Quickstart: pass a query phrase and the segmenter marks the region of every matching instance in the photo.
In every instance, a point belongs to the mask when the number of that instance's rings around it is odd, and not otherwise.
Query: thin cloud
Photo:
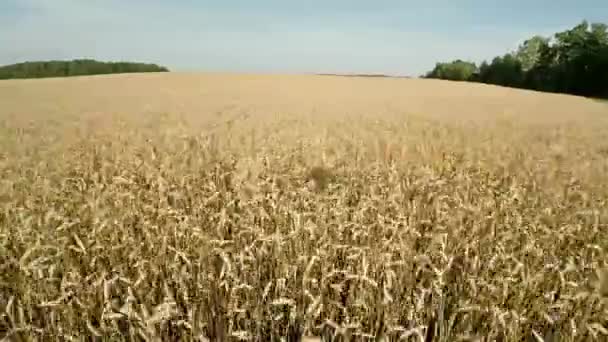
[[[0,44],[12,48],[0,50],[0,65],[27,60],[82,58],[147,61],[166,65],[175,70],[330,72],[384,73],[418,75],[432,68],[435,62],[460,58],[478,62],[515,48],[518,43],[538,32],[532,27],[517,29],[492,23],[487,19],[474,21],[468,11],[474,2],[469,0],[468,7],[442,1],[439,5],[417,5],[412,2],[381,2],[376,5],[338,1],[329,4],[314,2],[306,6],[268,1],[264,3],[225,3],[143,1],[93,0],[9,0],[11,24],[0,26]]]

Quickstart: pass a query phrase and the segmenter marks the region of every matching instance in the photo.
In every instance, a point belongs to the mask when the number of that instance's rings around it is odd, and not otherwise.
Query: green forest
[[[485,61],[478,65],[472,62],[460,60],[444,63],[437,63],[434,69],[422,77],[451,80],[477,82],[549,92],[564,93],[589,97],[602,98],[608,98],[608,25],[601,23],[590,23],[584,21],[571,29],[557,33],[550,37],[536,36],[532,37],[519,46],[517,50],[496,57],[491,61]]]
[[[138,63],[130,62],[104,62],[88,59],[80,59],[69,61],[39,61],[19,63],[0,67],[0,79],[16,79],[33,78],[60,77],[107,74],[128,73],[155,72],[165,72],[170,71],[165,67],[159,66],[155,64]]]

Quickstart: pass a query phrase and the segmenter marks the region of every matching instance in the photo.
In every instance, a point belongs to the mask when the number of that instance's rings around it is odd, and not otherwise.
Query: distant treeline
[[[103,62],[87,59],[80,59],[69,61],[41,61],[27,62],[4,66],[0,67],[0,79],[14,79],[33,78],[60,77],[107,74],[128,73],[155,72],[165,72],[169,71],[167,68],[153,64],[126,62]]]
[[[478,66],[474,63],[461,60],[445,63],[437,63],[434,69],[422,77],[462,81],[469,81],[550,92],[566,93],[583,96],[608,98],[608,28],[607,24],[597,23],[589,24],[586,20],[572,29],[557,33],[550,37],[534,36],[523,43],[517,50],[495,58],[490,62],[485,61]]]

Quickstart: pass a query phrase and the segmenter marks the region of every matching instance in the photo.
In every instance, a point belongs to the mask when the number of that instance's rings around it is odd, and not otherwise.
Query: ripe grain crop
[[[578,97],[544,94],[482,85],[428,80],[400,79],[166,73],[0,82],[0,340],[14,341],[83,339],[96,336],[104,340],[259,341],[365,340],[408,341],[575,341],[608,339],[607,273],[608,217],[608,105]]]

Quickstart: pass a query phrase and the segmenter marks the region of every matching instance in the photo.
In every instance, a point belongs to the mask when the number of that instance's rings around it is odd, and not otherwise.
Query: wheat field
[[[481,85],[432,80],[294,75],[257,75],[164,73],[0,82],[0,341],[100,340],[117,341],[386,341],[569,341],[608,339],[608,259],[608,105],[588,99]]]

